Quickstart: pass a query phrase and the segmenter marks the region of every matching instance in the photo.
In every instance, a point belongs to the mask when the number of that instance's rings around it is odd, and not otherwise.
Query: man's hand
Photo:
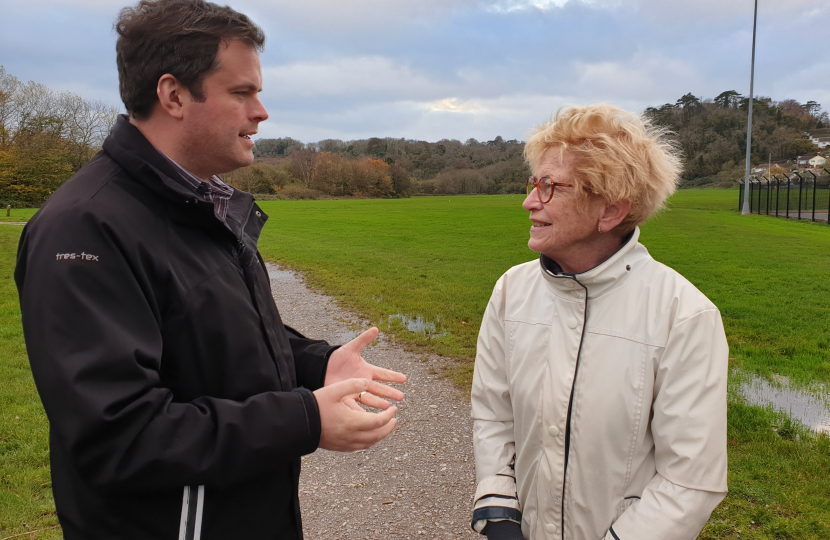
[[[384,438],[396,427],[397,419],[393,417],[398,409],[376,395],[383,395],[382,389],[390,389],[376,382],[363,379],[353,378],[322,387],[314,392],[320,413],[321,425],[321,435],[319,447],[325,449],[346,452],[368,448]],[[371,413],[366,411],[357,404],[356,399],[361,392],[366,392],[361,399],[362,403],[372,407],[386,409],[379,413]]]
[[[327,387],[332,384],[352,378],[363,378],[372,381],[379,381],[399,383],[406,383],[407,377],[401,373],[371,365],[364,360],[360,353],[363,348],[376,339],[379,332],[377,328],[372,327],[332,353],[328,363],[324,386]],[[403,393],[393,388],[383,385],[375,384],[368,391],[375,395],[393,399],[399,401],[403,399]],[[383,409],[388,408],[388,403],[383,402],[386,406],[381,405],[379,400],[368,403],[366,396],[360,400],[370,406]]]

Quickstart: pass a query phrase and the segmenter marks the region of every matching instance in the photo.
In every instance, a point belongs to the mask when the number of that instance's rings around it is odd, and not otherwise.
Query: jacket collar
[[[640,231],[637,226],[622,247],[608,259],[591,269],[581,273],[573,274],[564,273],[556,262],[544,255],[540,255],[540,270],[549,287],[556,293],[567,297],[580,289],[587,289],[589,298],[595,298],[626,283],[631,276],[637,274],[651,258],[646,248],[638,242]]]
[[[178,173],[170,162],[163,157],[135,126],[131,124],[125,115],[120,115],[102,146],[103,150],[108,154],[132,177],[157,194],[172,202],[196,204],[190,201],[195,198],[189,190],[174,179]]]
[[[114,160],[134,179],[167,201],[171,219],[179,223],[197,226],[208,226],[217,223],[212,204],[200,201],[184,186],[173,178],[180,174],[174,167],[144,136],[129,120],[126,115],[120,115],[101,148]],[[255,206],[253,195],[235,188],[229,203],[225,226],[240,243],[254,244],[247,246],[255,251],[259,233],[268,217],[256,208],[257,213],[256,219],[248,220]],[[243,238],[245,233],[249,235],[248,239]]]

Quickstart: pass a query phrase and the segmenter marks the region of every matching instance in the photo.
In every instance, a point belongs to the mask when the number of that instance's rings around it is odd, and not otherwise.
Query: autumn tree
[[[384,198],[392,196],[394,191],[389,164],[384,161],[377,159],[368,159],[364,163],[367,178],[366,182],[368,190],[367,195],[374,198]]]
[[[231,172],[220,175],[223,181],[234,187],[247,192],[259,194],[272,194],[277,192],[293,180],[285,165],[279,167],[266,163],[255,163],[249,166],[241,168]]]
[[[407,170],[399,164],[392,164],[390,167],[390,175],[392,182],[393,192],[398,195],[404,195],[410,190],[411,184],[411,179]]]
[[[310,187],[321,190],[328,194],[340,196],[345,195],[348,190],[341,173],[341,167],[342,159],[339,155],[326,151],[318,153],[311,172],[311,178]]]
[[[302,154],[292,155],[303,150],[317,153],[317,160],[324,151],[341,158],[339,178],[336,187],[332,187],[332,182],[319,183],[320,173],[309,179],[310,185],[330,194],[340,196],[352,196],[356,193],[366,194],[368,189],[367,179],[370,175],[362,163],[367,159],[382,159],[388,166],[394,195],[401,196],[421,189],[412,182],[433,178],[444,172],[457,169],[473,169],[493,181],[487,189],[492,192],[513,192],[517,183],[524,182],[523,178],[516,180],[524,174],[523,142],[515,140],[507,140],[498,135],[491,140],[483,143],[471,139],[465,143],[452,139],[443,139],[436,142],[389,138],[374,138],[352,141],[341,141],[334,139],[327,139],[297,147],[285,146],[282,154],[276,153],[277,143],[283,144],[287,139],[260,139],[255,144],[255,155],[260,159],[286,159],[297,166],[294,177],[303,181],[304,164],[299,162],[308,158]],[[321,165],[318,172],[328,168]],[[521,171],[518,175],[510,171]]]
[[[288,150],[291,148],[300,149],[304,146],[302,142],[288,137],[275,139],[260,139],[256,141],[253,152],[255,157],[282,157],[289,154]]]
[[[76,94],[66,93],[59,96],[59,109],[63,118],[63,136],[67,142],[70,159],[74,170],[78,170],[93,157],[102,144],[118,117],[118,109],[100,100],[85,100]]]
[[[384,155],[386,151],[386,144],[384,140],[379,138],[373,137],[368,140],[367,145],[366,152],[371,155],[377,156],[379,157]]]
[[[73,93],[57,93],[43,85],[34,82],[22,83],[0,66],[0,163],[0,199],[6,204],[39,205],[56,189],[96,153],[117,117],[117,109],[102,102],[86,100]]]
[[[290,157],[293,173],[295,177],[308,187],[311,187],[312,173],[317,156],[317,151],[304,149],[292,152]]]

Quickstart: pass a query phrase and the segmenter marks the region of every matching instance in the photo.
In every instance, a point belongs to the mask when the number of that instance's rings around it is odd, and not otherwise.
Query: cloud
[[[703,80],[696,67],[685,60],[668,57],[660,53],[652,52],[639,52],[626,60],[613,62],[609,61],[593,62],[575,61],[573,67],[573,79],[579,94],[594,100],[616,99],[623,101],[635,101],[641,103],[653,103],[668,94],[679,96],[702,86]]]
[[[237,0],[230,3],[232,7],[252,16],[258,23],[291,32],[295,28],[309,35],[350,34],[357,31],[391,31],[397,28],[446,20],[456,13],[477,9],[482,0],[348,0],[304,0],[299,2],[295,0]]]
[[[109,0],[28,0],[25,2],[9,2],[9,6],[2,8],[6,10],[22,12],[42,11],[47,12],[54,9],[62,9],[69,8],[76,12],[99,12],[110,13],[116,15],[123,7],[136,4],[137,2],[126,1],[124,2]]]
[[[380,56],[367,56],[365,57],[346,57],[315,61],[303,61],[265,67],[263,71],[264,91],[269,98],[275,98],[347,96],[360,100],[370,100],[385,96],[394,96],[398,99],[412,99],[440,95],[443,88],[448,87],[448,83],[388,58]]]
[[[272,116],[263,126],[262,136],[290,135],[308,141],[331,137],[391,136],[435,140],[448,137],[460,139],[523,138],[528,129],[563,105],[607,101],[632,111],[673,101],[688,92],[708,98],[728,89],[748,93],[752,0],[682,0],[336,0],[223,0],[264,27],[269,40],[263,56],[264,101]],[[71,90],[91,99],[104,98],[119,106],[112,24],[120,8],[134,1],[96,0],[32,0],[0,4],[0,64],[21,80],[34,80],[57,90]],[[793,39],[793,35],[820,35],[830,14],[827,0],[792,0],[760,4],[755,93],[781,99],[815,100],[830,108],[830,67],[809,39]]]
[[[724,2],[723,0],[696,0],[692,2],[673,0],[631,0],[630,4],[634,5],[640,13],[647,13],[658,18],[670,18],[684,22],[696,22],[727,19],[735,17],[753,17],[754,1],[746,0]],[[784,2],[759,2],[758,9],[759,22],[763,19],[771,18],[773,20],[782,13],[786,13],[800,17],[815,9],[826,10],[828,6],[824,0],[788,0]],[[609,0],[598,0],[600,4]],[[617,3],[612,0],[608,3]]]
[[[517,93],[496,98],[464,100],[456,98],[427,101],[406,100],[379,102],[366,102],[316,112],[312,117],[309,110],[299,110],[293,107],[269,108],[270,120],[260,125],[260,135],[265,138],[291,136],[307,142],[331,138],[346,140],[373,137],[415,138],[436,141],[444,138],[489,140],[498,135],[508,138],[522,139],[533,126],[546,120],[560,106],[574,99],[568,97],[539,94]]]
[[[500,0],[488,6],[487,10],[496,13],[508,13],[516,11],[537,10],[548,10],[563,7],[571,1],[575,1],[579,2],[581,0]]]
[[[267,138],[289,136],[308,142],[331,138],[346,140],[373,137],[415,138],[436,141],[444,138],[490,140],[499,134],[507,139],[523,139],[531,128],[548,120],[560,107],[606,100],[625,109],[639,112],[653,103],[637,97],[623,98],[607,94],[603,99],[587,99],[580,89],[573,87],[574,93],[511,92],[495,97],[448,97],[432,100],[395,99],[391,95],[387,100],[346,101],[335,104],[300,102],[296,100],[267,103],[270,119],[260,126],[260,136]]]
[[[478,100],[462,100],[454,98],[447,98],[431,102],[426,104],[426,109],[430,112],[446,112],[464,114],[477,114],[489,112]]]
[[[305,32],[315,34],[321,31],[351,32],[356,29],[376,29],[380,27],[416,24],[446,20],[456,14],[487,12],[507,14],[524,11],[554,11],[566,8],[582,7],[594,10],[635,12],[641,15],[659,19],[679,21],[684,24],[751,16],[753,9],[753,0],[726,1],[720,0],[697,0],[693,2],[682,0],[411,0],[305,0],[232,0],[227,3],[235,9],[252,16],[256,21],[286,28],[299,27]],[[77,11],[91,11],[117,14],[122,7],[135,5],[138,1],[90,0],[30,0],[24,3],[9,2],[2,11],[17,12],[70,8]],[[776,17],[783,13],[802,18],[825,16],[830,12],[830,5],[824,0],[788,0],[784,2],[762,3],[759,7],[759,18]]]
[[[830,111],[830,61],[823,59],[818,59],[808,65],[793,71],[789,76],[776,78],[769,93],[777,100],[792,98],[804,103],[810,99],[821,104],[823,110]]]

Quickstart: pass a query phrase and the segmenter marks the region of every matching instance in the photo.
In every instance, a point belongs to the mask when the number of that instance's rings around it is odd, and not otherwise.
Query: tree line
[[[334,197],[383,198],[408,195],[409,177],[383,160],[375,159],[346,160],[337,154],[329,152],[314,152],[310,150],[299,150],[291,155],[291,159],[281,164],[260,162],[221,176],[224,181],[237,188],[257,194],[275,194],[282,198],[294,199],[317,198],[322,194]]]
[[[746,157],[747,119],[749,99],[733,90],[728,90],[711,99],[705,99],[689,93],[679,98],[676,102],[646,109],[645,113],[656,124],[666,127],[673,132],[684,156],[683,183],[688,186],[713,184],[728,185],[743,177]],[[800,156],[818,151],[805,134],[812,130],[830,126],[827,112],[821,110],[821,105],[811,100],[803,104],[791,99],[776,102],[768,97],[753,98],[753,121],[751,155],[750,162],[755,165],[771,160],[783,166]]]
[[[488,141],[444,139],[436,142],[399,138],[378,138],[344,141],[331,138],[307,144],[289,137],[257,140],[254,147],[255,164],[221,176],[230,184],[246,191],[282,198],[357,197],[401,197],[415,195],[488,194],[522,193],[529,171],[523,159],[524,142],[497,137]],[[102,101],[87,100],[71,92],[56,92],[37,82],[23,83],[0,67],[0,205],[37,206],[96,153],[117,117],[118,109]],[[732,89],[708,100],[688,93],[674,102],[645,110],[654,123],[670,130],[684,156],[683,182],[688,186],[712,184],[729,185],[744,172],[748,99]],[[803,104],[791,99],[776,102],[763,96],[753,99],[753,131],[751,160],[754,165],[771,159],[779,164],[818,150],[804,134],[812,130],[830,126],[828,115],[814,100]]]
[[[522,192],[529,172],[522,157],[524,142],[515,140],[505,140],[499,136],[483,143],[471,138],[465,141],[445,139],[434,143],[409,139],[379,138],[345,141],[330,139],[312,143],[303,143],[293,138],[261,139],[256,142],[254,151],[258,164],[224,176],[225,180],[241,189],[258,189],[262,192],[293,198],[301,195],[311,197],[316,193],[334,196],[398,197],[421,194],[434,195],[472,193],[481,194],[514,193]]]
[[[93,157],[117,118],[118,109],[102,101],[85,99],[71,92],[56,92],[36,82],[23,83],[0,66],[0,205],[40,206],[51,193]]]

